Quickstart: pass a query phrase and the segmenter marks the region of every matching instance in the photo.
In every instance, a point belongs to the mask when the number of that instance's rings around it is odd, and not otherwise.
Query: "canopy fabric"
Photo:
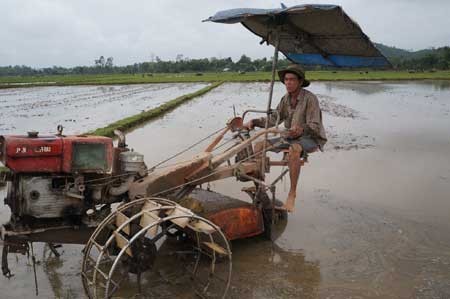
[[[278,9],[258,9],[244,8],[221,11],[206,20],[214,22],[231,24],[240,22],[248,29],[269,44],[275,45],[278,33],[279,39],[279,49],[289,60],[302,65],[322,65],[338,67],[387,67],[391,65],[364,33],[356,22],[347,15],[339,5],[299,5],[288,8],[284,6]]]

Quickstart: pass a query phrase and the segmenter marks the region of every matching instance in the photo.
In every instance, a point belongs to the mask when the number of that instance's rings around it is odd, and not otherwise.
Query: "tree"
[[[113,66],[113,57],[108,57],[106,61],[105,66],[108,68],[112,68]]]
[[[101,57],[97,60],[95,60],[95,66],[98,67],[104,67],[105,65],[105,60],[104,56],[99,56]]]
[[[184,55],[182,54],[177,54],[176,57],[176,62],[179,62],[183,60]]]
[[[443,53],[443,55],[445,60],[450,63],[450,47],[444,47],[443,50],[444,55]]]
[[[252,61],[250,57],[249,57],[244,54],[244,56],[243,54],[237,63],[239,64],[243,64],[243,65],[247,64],[251,64]]]

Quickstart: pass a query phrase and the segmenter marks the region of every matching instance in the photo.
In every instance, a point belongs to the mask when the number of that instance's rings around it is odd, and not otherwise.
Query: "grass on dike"
[[[199,82],[215,82],[219,81],[230,82],[240,82],[269,81],[271,76],[270,72],[250,72],[241,74],[234,72],[221,72],[219,73],[189,73],[167,74],[113,74],[91,75],[62,75],[40,76],[28,76],[0,77],[0,88],[42,85],[80,85],[125,84],[154,83]],[[307,71],[307,78],[313,81],[330,81],[353,80],[406,80],[437,79],[450,80],[450,71],[416,72],[398,71]]]
[[[207,86],[197,91],[189,94],[183,95],[167,102],[157,107],[126,118],[122,119],[107,126],[87,133],[87,134],[99,136],[114,137],[114,130],[118,129],[122,131],[122,132],[126,132],[140,125],[149,120],[159,117],[168,112],[174,109],[184,103],[194,98],[202,95],[217,87],[224,82],[216,82]]]

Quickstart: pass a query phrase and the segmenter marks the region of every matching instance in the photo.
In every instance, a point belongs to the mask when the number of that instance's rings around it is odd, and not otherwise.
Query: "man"
[[[322,121],[322,116],[317,97],[311,92],[303,88],[311,84],[305,77],[305,73],[299,65],[290,65],[285,69],[278,72],[279,79],[285,85],[287,93],[282,98],[276,109],[276,113],[272,114],[269,120],[269,127],[276,126],[283,121],[287,131],[282,137],[274,138],[269,138],[267,146],[272,151],[278,152],[284,149],[289,149],[288,158],[288,164],[290,176],[290,189],[288,197],[282,208],[290,212],[294,212],[297,184],[300,172],[300,160],[301,156],[315,151],[318,149],[322,149],[327,140]],[[251,119],[245,126],[250,130],[256,127],[265,127],[266,117],[256,119]],[[255,152],[261,152],[265,142],[260,142],[255,145]]]

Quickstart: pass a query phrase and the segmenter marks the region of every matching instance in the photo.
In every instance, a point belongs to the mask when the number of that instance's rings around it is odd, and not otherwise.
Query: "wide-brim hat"
[[[297,75],[298,77],[303,79],[303,82],[302,87],[306,87],[310,85],[310,81],[308,81],[305,77],[305,73],[303,69],[297,64],[293,64],[291,65],[290,65],[284,69],[278,71],[278,75],[281,82],[284,84],[284,77],[286,73],[292,73]]]

